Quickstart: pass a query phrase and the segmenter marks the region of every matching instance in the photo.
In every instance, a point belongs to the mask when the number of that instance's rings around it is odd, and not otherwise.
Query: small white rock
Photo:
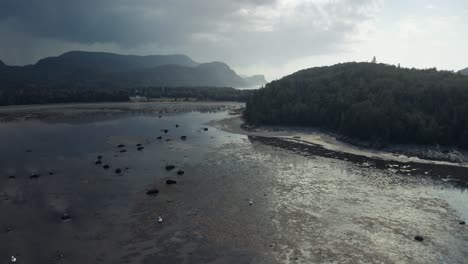
[[[160,215],[158,218],[158,223],[162,223],[163,221],[163,219]]]
[[[249,200],[249,205],[253,205],[254,201],[253,203],[253,200]]]
[[[16,263],[17,260],[15,256],[11,256],[11,263]]]

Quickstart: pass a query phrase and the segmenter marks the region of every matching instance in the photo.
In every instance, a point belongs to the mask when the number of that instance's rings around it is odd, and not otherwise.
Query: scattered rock
[[[157,220],[159,222],[157,223],[162,223],[163,221],[163,219],[160,215]]]
[[[136,149],[139,151],[141,151],[145,148],[141,146]]]
[[[58,262],[64,258],[64,256],[61,252],[57,251],[56,254],[55,259],[54,257],[55,262]]]
[[[417,241],[418,241],[422,242],[424,239],[422,236],[416,236],[413,238]]]
[[[115,173],[119,174],[123,171],[119,168],[117,168],[115,171]]]
[[[142,144],[138,144],[135,146],[139,147],[143,145]]]
[[[147,191],[146,194],[149,195],[154,196],[158,194],[159,192],[159,190],[157,189],[151,189]]]
[[[177,175],[184,175],[184,171],[182,170],[178,170],[177,173]]]
[[[171,141],[171,139],[166,139],[167,142]]]
[[[109,169],[110,167],[110,166],[106,164],[106,165],[103,166],[104,169]]]
[[[176,128],[180,127],[178,126],[180,125],[176,124]]]
[[[461,225],[465,225],[466,224],[465,221],[462,221],[458,223]]]
[[[125,145],[124,144],[120,144],[116,147],[121,148],[125,147]]]
[[[29,149],[25,151],[28,153],[31,153],[33,151]]]
[[[183,140],[186,140],[188,138],[185,136],[181,136],[182,141]]]
[[[159,140],[161,140],[163,138],[160,136],[156,138]]]
[[[17,262],[17,258],[15,256],[11,256],[11,263],[16,263]]]
[[[102,158],[102,156],[100,155],[96,157],[98,158],[96,159],[101,160]]]
[[[30,179],[36,179],[40,177],[40,175],[36,173],[30,175]]]
[[[94,163],[97,165],[103,164],[102,163],[102,161],[100,160],[98,160]]]
[[[252,199],[249,200],[249,204],[251,207],[254,203]]]
[[[17,177],[15,175],[11,175],[7,178],[11,179],[15,179]]]
[[[121,150],[120,153],[124,153],[128,150],[123,149],[125,150]]]
[[[54,172],[50,172],[48,173],[50,176],[54,175]]]
[[[161,130],[166,134],[167,134],[169,130],[167,129],[163,129],[165,130]]]
[[[208,128],[203,128],[204,131],[208,131]]]
[[[170,179],[166,181],[167,186],[168,185],[172,185],[177,184],[177,181],[176,180],[172,180]]]
[[[61,217],[62,222],[63,221],[66,221],[71,220],[71,216],[67,213],[63,213]]]
[[[168,171],[170,171],[174,169],[176,167],[173,165],[168,165],[164,168]]]

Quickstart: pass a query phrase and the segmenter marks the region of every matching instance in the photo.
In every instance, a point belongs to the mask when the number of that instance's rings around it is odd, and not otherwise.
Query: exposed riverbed
[[[14,254],[20,263],[465,263],[468,258],[468,228],[459,222],[468,220],[467,168],[460,166],[410,160],[390,160],[358,153],[349,153],[266,134],[250,134],[230,129],[230,111],[242,105],[234,103],[166,103],[124,104],[120,103],[31,107],[11,107],[0,109],[0,238],[0,263],[7,263]],[[155,196],[145,194],[150,189],[159,189]],[[167,185],[166,180],[176,180],[177,184]],[[425,241],[415,241],[414,236],[422,236]],[[167,165],[176,166],[173,170],[166,170]]]

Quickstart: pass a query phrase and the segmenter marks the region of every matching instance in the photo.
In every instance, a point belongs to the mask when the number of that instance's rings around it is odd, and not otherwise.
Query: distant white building
[[[133,96],[129,97],[129,100],[132,102],[141,102],[148,101],[148,98],[144,96],[143,96],[135,95],[137,96]]]

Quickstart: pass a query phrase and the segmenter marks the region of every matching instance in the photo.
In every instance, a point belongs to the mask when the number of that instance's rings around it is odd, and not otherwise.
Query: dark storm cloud
[[[232,64],[239,65],[255,62],[268,63],[282,63],[297,57],[325,53],[342,48],[343,45],[353,40],[353,36],[364,22],[371,20],[381,0],[143,0],[139,1],[131,0],[1,0],[0,5],[0,38],[9,40],[0,45],[0,56],[16,62],[27,60],[27,56],[35,58],[66,49],[82,48],[90,45],[101,50],[148,53],[180,52],[205,60],[224,60]]]
[[[272,0],[253,0],[249,1],[217,0],[188,1],[172,0],[141,1],[119,0],[72,0],[31,0],[27,1],[9,0],[2,0],[0,4],[0,21],[7,23],[11,29],[32,34],[38,37],[45,37],[77,42],[114,42],[126,45],[137,45],[148,42],[157,42],[163,44],[171,44],[186,40],[190,33],[194,31],[206,31],[216,27],[216,23],[228,13],[232,12],[243,6],[254,6],[268,4]]]

